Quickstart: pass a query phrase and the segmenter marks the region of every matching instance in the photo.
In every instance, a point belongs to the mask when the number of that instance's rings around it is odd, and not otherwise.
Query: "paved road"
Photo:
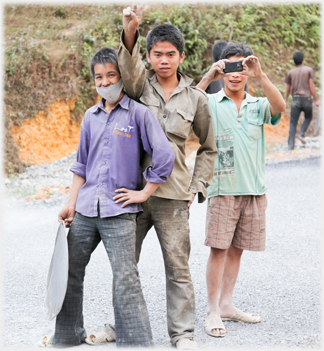
[[[266,166],[268,192],[267,229],[267,250],[261,253],[247,252],[243,254],[241,268],[236,287],[234,303],[242,310],[262,315],[262,322],[256,325],[248,325],[232,322],[224,322],[228,332],[226,338],[214,338],[207,336],[203,327],[206,310],[206,296],[205,269],[209,249],[203,245],[204,235],[206,204],[192,204],[190,220],[192,249],[190,264],[196,295],[197,314],[196,339],[202,348],[261,348],[296,347],[319,348],[321,344],[320,337],[321,310],[320,301],[320,158]],[[57,227],[56,216],[61,206],[48,206],[7,206],[4,217],[5,227],[4,300],[3,304],[4,314],[3,341],[6,348],[18,349],[23,348],[37,349],[36,342],[44,335],[52,332],[54,323],[45,319],[44,301],[47,272],[52,253]],[[170,347],[166,326],[164,272],[161,253],[154,231],[151,231],[145,241],[139,266],[143,289],[148,305],[156,347]],[[94,253],[86,272],[84,309],[85,325],[88,332],[99,331],[105,322],[113,323],[111,300],[111,284],[112,276],[106,254],[101,243]],[[115,348],[115,344],[98,347]],[[77,348],[88,348],[92,346],[82,345]]]

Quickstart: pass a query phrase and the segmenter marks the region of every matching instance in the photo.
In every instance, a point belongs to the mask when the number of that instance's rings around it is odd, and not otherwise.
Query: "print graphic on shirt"
[[[260,112],[261,111],[257,108],[252,109],[248,110],[248,113],[251,114],[256,115],[257,116]]]
[[[123,136],[123,135],[126,137],[131,138],[131,134],[130,134],[132,130],[134,127],[127,125],[129,126],[125,127],[118,128],[118,123],[116,123],[113,132],[115,134]],[[124,131],[124,134],[123,133]]]
[[[215,139],[218,151],[218,163],[216,163],[215,168],[218,167],[214,171],[214,176],[235,176],[234,161],[234,134],[232,129],[228,128],[223,131],[223,134],[216,136]]]

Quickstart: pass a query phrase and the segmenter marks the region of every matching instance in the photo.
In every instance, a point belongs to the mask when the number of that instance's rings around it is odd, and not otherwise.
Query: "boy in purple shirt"
[[[85,342],[86,334],[83,324],[82,306],[83,300],[83,282],[86,266],[90,259],[91,254],[102,240],[108,255],[113,272],[114,286],[114,305],[116,340],[118,347],[137,346],[154,346],[147,309],[141,288],[135,256],[136,215],[142,211],[140,203],[144,202],[171,174],[174,162],[174,154],[161,127],[149,109],[129,98],[124,92],[119,70],[116,50],[109,48],[102,48],[92,58],[90,62],[91,73],[94,78],[97,91],[102,97],[100,102],[86,111],[81,127],[81,131],[77,154],[77,160],[70,169],[74,173],[70,195],[65,205],[58,215],[60,223],[64,220],[66,227],[70,227],[68,236],[69,256],[69,274],[67,291],[62,308],[56,319],[55,332],[53,336],[46,336],[39,342],[40,346],[78,345]],[[143,174],[147,182],[146,186],[142,190],[141,173],[141,161],[145,152],[152,156],[153,162],[151,167],[147,167]],[[91,335],[87,340],[91,345]]]

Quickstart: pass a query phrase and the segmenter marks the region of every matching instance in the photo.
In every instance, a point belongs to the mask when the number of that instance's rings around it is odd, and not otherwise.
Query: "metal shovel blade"
[[[54,250],[51,261],[47,279],[47,288],[45,302],[47,313],[48,318],[51,319],[55,318],[60,311],[62,307],[66,292],[67,287],[68,275],[68,249],[67,236],[65,230],[64,224],[63,223],[59,225],[57,233]]]

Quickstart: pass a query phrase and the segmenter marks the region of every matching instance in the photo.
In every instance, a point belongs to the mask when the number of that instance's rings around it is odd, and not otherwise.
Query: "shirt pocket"
[[[262,128],[263,122],[257,119],[248,119],[247,133],[249,137],[255,140],[257,140],[261,138],[262,134]]]
[[[167,125],[167,132],[178,136],[186,140],[188,136],[194,119],[194,115],[192,113],[184,111],[179,109],[175,109],[170,115]]]

